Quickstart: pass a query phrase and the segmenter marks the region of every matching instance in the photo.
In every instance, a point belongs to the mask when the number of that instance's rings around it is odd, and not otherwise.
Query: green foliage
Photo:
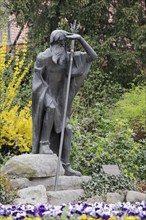
[[[15,191],[13,190],[10,180],[6,177],[8,176],[2,175],[4,176],[0,176],[0,202],[3,204],[11,204],[11,203],[13,200],[15,196]]]
[[[7,6],[7,1],[1,0],[0,1],[0,30],[7,27],[7,21],[9,13]]]
[[[30,26],[30,31],[29,35],[30,37],[32,50],[35,55],[49,43],[49,37],[52,30],[59,28],[63,28],[69,30],[70,23],[75,19],[80,22],[79,33],[93,40],[89,41],[97,52],[98,58],[94,68],[100,70],[102,74],[106,73],[111,74],[113,79],[125,87],[129,87],[131,81],[143,70],[144,72],[146,65],[145,59],[146,45],[145,35],[146,29],[145,20],[142,3],[138,0],[128,2],[124,0],[118,1],[120,2],[105,0],[100,1],[86,0],[77,0],[73,1],[71,0],[65,1],[53,0],[48,2],[39,0],[35,1],[21,0],[18,1],[8,0],[11,12],[16,14],[18,23],[22,26],[26,23]]]
[[[114,119],[118,119],[127,120],[131,127],[135,131],[136,135],[140,135],[141,132],[141,138],[144,138],[144,136],[146,132],[146,89],[145,85],[143,85],[141,86],[135,87],[131,90],[128,92],[124,93],[121,99],[116,103],[114,111],[112,108],[112,116],[110,116]]]
[[[63,210],[63,211],[59,219],[62,220],[67,220],[68,218],[68,214],[69,208],[67,205]],[[69,218],[72,220],[76,220],[78,218],[78,214],[75,214],[71,217]],[[54,218],[53,217],[53,219],[54,219]]]
[[[118,120],[114,122],[109,120],[102,117],[98,108],[98,110],[94,109],[95,110],[90,111],[90,118],[85,116],[81,121],[79,125],[78,120],[74,121],[75,122],[74,127],[74,133],[72,145],[73,145],[72,156],[72,162],[75,169],[79,169],[85,175],[92,175],[96,169],[96,173],[100,172],[101,168],[103,164],[117,164],[122,172],[133,178],[140,179],[146,179],[146,169],[145,165],[146,161],[146,145],[144,142],[143,144],[134,142],[133,135],[133,131],[130,129],[128,124],[122,121]]]
[[[80,95],[81,99],[80,101],[82,104],[82,106],[89,107],[94,107],[97,103],[97,106],[99,102],[104,104],[104,106],[106,105],[110,105],[118,101],[121,96],[125,90],[126,89],[122,88],[120,84],[118,83],[113,79],[112,78],[112,73],[106,74],[108,73],[104,73],[99,70],[94,70],[94,67],[93,67],[90,72],[86,81],[85,81],[83,86],[80,91]]]
[[[5,164],[13,155],[8,155],[10,154],[6,155],[5,154],[5,158],[0,152],[0,169],[1,167],[1,166]]]
[[[126,175],[120,175],[114,176],[116,175],[110,175],[105,173],[101,171],[100,173],[94,173],[91,180],[87,183],[85,184],[84,182],[83,187],[83,188],[85,191],[85,196],[86,198],[91,197],[95,195],[100,195],[104,196],[106,194],[110,192],[119,192],[127,190],[136,190],[136,187],[135,187],[131,178]]]

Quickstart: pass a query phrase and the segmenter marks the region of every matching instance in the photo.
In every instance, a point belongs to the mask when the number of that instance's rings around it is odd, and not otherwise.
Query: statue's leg
[[[65,129],[64,138],[64,140],[62,154],[62,159],[61,157],[63,168],[64,166],[65,171],[65,175],[70,176],[79,176],[83,175],[79,172],[72,169],[70,165],[70,160],[71,144],[71,138],[72,132],[71,127],[68,123]]]
[[[70,158],[71,146],[71,142],[72,130],[70,125],[69,124],[65,127],[64,138],[62,153],[62,157],[61,160],[62,158],[62,163],[65,164],[70,164]]]
[[[51,149],[50,148],[50,137],[53,126],[54,118],[54,114],[55,108],[52,106],[48,107],[47,107],[45,111],[44,116],[42,127],[41,135],[40,144],[39,153],[42,154],[51,154],[53,153]]]

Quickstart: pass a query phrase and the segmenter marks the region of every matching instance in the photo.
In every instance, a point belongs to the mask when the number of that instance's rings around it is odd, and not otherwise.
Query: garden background
[[[71,122],[73,130],[71,163],[73,167],[79,170],[85,175],[90,175],[94,178],[88,185],[84,186],[88,197],[98,193],[101,194],[111,191],[136,188],[142,190],[146,183],[146,89],[145,85],[146,69],[146,18],[144,1],[135,0],[127,1],[123,0],[119,1],[101,0],[77,0],[73,1],[69,0],[64,1],[60,0],[45,1],[39,0],[19,0],[15,1],[11,0],[4,1],[0,0],[1,7],[0,12],[1,21],[0,28],[3,29],[10,14],[15,14],[18,24],[22,29],[26,24],[29,29],[28,35],[24,41],[23,48],[19,48],[16,42],[7,49],[7,34],[3,35],[3,41],[0,50],[0,58],[1,110],[1,115],[0,130],[1,134],[0,145],[0,163],[4,164],[10,156],[31,152],[32,143],[31,100],[31,85],[33,73],[33,66],[37,54],[45,49],[49,46],[49,37],[51,32],[58,28],[64,29],[70,32],[70,25],[75,19],[80,23],[78,32],[86,39],[95,50],[98,56],[92,67],[87,79],[73,102]],[[110,178],[102,172],[102,164],[117,164],[123,174],[114,178]],[[0,176],[0,195],[4,202],[9,202],[9,184],[6,177]],[[76,44],[74,48],[81,50],[80,45]]]

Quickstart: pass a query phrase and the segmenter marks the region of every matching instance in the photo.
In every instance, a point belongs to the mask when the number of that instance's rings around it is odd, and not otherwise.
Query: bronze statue
[[[61,158],[62,164],[65,170],[65,175],[72,175],[81,176],[81,173],[72,169],[70,166],[71,135],[70,117],[71,113],[71,108],[72,102],[76,94],[86,78],[91,65],[91,62],[96,59],[96,53],[86,41],[78,34],[74,34],[67,32],[63,30],[56,30],[51,33],[50,40],[50,48],[46,49],[45,51],[38,54],[34,67],[34,74],[32,86],[32,107],[33,129],[33,142],[32,153],[37,154],[49,154],[56,153],[58,156],[60,139],[62,128],[64,108],[66,96],[67,83],[71,52],[67,52],[67,40],[78,40],[84,48],[85,52],[75,51],[73,54],[73,58],[71,75],[70,86],[67,109],[63,143],[62,154]]]

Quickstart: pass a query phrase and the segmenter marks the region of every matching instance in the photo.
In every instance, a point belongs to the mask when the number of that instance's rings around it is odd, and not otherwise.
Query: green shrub
[[[91,197],[95,195],[100,195],[104,196],[106,194],[110,192],[119,192],[127,190],[136,190],[136,188],[132,182],[132,180],[126,175],[117,175],[119,176],[111,175],[107,174],[101,171],[100,173],[94,173],[91,180],[87,183],[85,184],[84,182],[83,187],[83,188],[85,191],[85,196],[86,198]]]
[[[74,125],[74,132],[72,144],[73,148],[72,153],[72,162],[75,169],[79,169],[85,175],[92,175],[94,172],[99,173],[101,170],[103,164],[117,164],[122,172],[122,173],[127,175],[133,178],[142,180],[146,178],[146,166],[145,168],[146,160],[146,147],[145,143],[136,143],[133,138],[133,131],[126,122],[120,120],[112,121],[108,119],[103,119],[97,109],[97,112],[93,114],[92,113],[90,118],[86,117],[82,119],[81,124],[79,124],[77,118]],[[98,122],[96,128],[96,120],[100,120]],[[92,129],[88,130],[91,125]],[[93,117],[95,118],[93,122]]]
[[[125,89],[121,87],[121,85],[112,78],[112,73],[107,73],[100,70],[96,68],[94,62],[92,68],[87,78],[87,80],[85,81],[83,86],[80,91],[80,105],[84,106],[85,108],[89,107],[93,107],[95,106],[97,102],[104,103],[104,105],[108,105],[117,102],[125,90]],[[77,107],[79,107],[75,105],[75,104],[73,105]]]
[[[146,89],[145,85],[141,85],[143,86],[138,86],[133,88],[133,89],[128,92],[124,93],[121,99],[116,103],[114,112],[112,108],[112,116],[111,116],[114,120],[116,119],[120,119],[127,120],[127,121],[136,134],[138,140],[139,139],[146,138],[146,95]]]
[[[1,167],[2,166],[13,156],[15,155],[10,154],[3,156],[1,152],[0,155],[0,169]]]

